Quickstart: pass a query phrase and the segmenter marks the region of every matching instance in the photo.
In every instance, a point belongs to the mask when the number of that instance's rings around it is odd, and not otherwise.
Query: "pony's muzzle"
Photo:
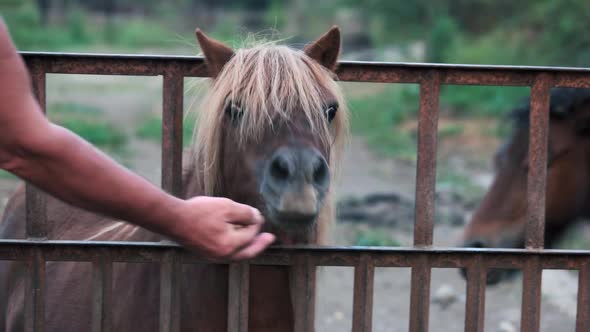
[[[327,191],[330,180],[328,165],[325,159],[317,149],[309,147],[283,147],[276,151],[268,161],[263,177],[262,193],[266,200],[267,205],[278,221],[299,222],[313,222],[319,213],[324,196]]]

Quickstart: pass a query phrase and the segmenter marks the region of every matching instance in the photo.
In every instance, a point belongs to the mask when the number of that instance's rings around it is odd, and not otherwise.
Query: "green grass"
[[[353,133],[364,136],[371,147],[383,155],[401,158],[415,159],[416,146],[415,133],[399,129],[399,126],[409,119],[415,118],[418,110],[418,101],[419,91],[417,85],[391,85],[374,95],[350,99],[349,106],[351,112],[352,128]]]
[[[448,167],[437,167],[438,170],[436,187],[440,190],[449,189],[459,194],[468,201],[480,199],[486,190],[474,183],[469,176],[455,172]]]
[[[454,125],[450,125],[443,128],[439,128],[438,134],[440,138],[444,139],[445,138],[455,137],[461,135],[464,131],[464,127],[460,124],[452,124]]]
[[[587,231],[584,231],[584,227],[581,223],[585,221],[581,221],[573,224],[565,230],[563,234],[559,237],[555,244],[555,249],[582,250],[588,250],[590,247],[590,239],[588,235]]]
[[[444,86],[441,91],[440,100],[441,108],[449,109],[452,115],[462,116],[491,117],[497,117],[505,115],[509,112],[521,101],[529,94],[529,89],[521,87],[498,87],[476,86]]]
[[[106,43],[130,49],[130,50],[146,47],[154,47],[177,46],[183,44],[175,32],[165,28],[160,22],[147,21],[142,19],[133,18],[113,23],[112,28],[113,33],[105,35]],[[188,36],[184,36],[188,41]]]
[[[382,230],[365,230],[367,231],[362,231],[358,233],[356,238],[355,245],[360,246],[380,246],[397,247],[401,246],[401,244],[387,235],[386,231]]]
[[[162,120],[160,116],[155,115],[146,118],[140,123],[135,133],[137,137],[144,139],[151,140],[159,143],[162,139]],[[191,142],[194,125],[194,119],[190,117],[183,120],[183,146],[188,146]]]
[[[50,120],[72,131],[97,147],[113,152],[120,151],[125,147],[128,139],[123,130],[103,119],[101,110],[95,107],[91,106],[74,103],[55,103],[48,106],[48,113]]]
[[[7,171],[3,170],[0,169],[0,179],[4,179],[17,180],[18,178],[17,176]]]

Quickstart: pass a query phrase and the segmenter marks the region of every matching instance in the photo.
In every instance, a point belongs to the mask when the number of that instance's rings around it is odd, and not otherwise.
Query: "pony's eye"
[[[226,116],[230,119],[232,123],[237,124],[237,123],[241,118],[243,114],[243,112],[242,108],[238,105],[234,103],[228,103],[225,110]]]
[[[324,111],[326,118],[329,121],[327,122],[331,122],[335,117],[338,109],[338,105],[336,104],[331,104],[333,105],[329,105]]]

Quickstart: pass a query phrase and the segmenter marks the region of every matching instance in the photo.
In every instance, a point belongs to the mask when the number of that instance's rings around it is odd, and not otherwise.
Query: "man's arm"
[[[13,173],[66,202],[86,209],[129,221],[172,238],[180,243],[214,257],[247,258],[256,255],[275,239],[270,233],[257,234],[263,221],[259,212],[253,208],[223,198],[200,197],[186,201],[171,196],[142,178],[124,168],[75,134],[48,121],[43,114],[32,93],[28,74],[25,66],[13,45],[4,24],[0,20],[0,167]],[[235,228],[235,223],[246,227]]]

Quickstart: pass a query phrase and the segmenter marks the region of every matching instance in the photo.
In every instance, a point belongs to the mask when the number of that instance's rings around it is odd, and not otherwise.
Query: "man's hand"
[[[264,221],[262,216],[258,210],[247,205],[237,203],[229,199],[203,196],[190,199],[181,203],[179,222],[176,226],[174,237],[180,239],[182,245],[195,249],[212,258],[238,260],[251,258],[257,255],[275,240],[274,234],[266,233],[258,233]]]

